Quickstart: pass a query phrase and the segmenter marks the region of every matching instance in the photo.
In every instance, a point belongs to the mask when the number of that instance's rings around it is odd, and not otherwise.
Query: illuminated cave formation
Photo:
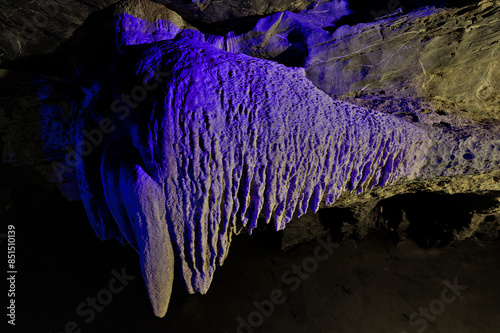
[[[129,114],[121,114],[124,124],[116,129],[109,139],[101,160],[100,169],[103,193],[81,193],[92,223],[98,234],[107,228],[103,223],[107,205],[122,234],[139,253],[143,273],[155,314],[161,317],[166,313],[172,286],[174,268],[181,270],[188,292],[206,293],[211,283],[216,266],[222,264],[227,255],[232,235],[246,228],[251,234],[260,216],[280,230],[296,215],[300,216],[308,210],[317,211],[322,203],[330,206],[343,191],[361,192],[374,186],[383,186],[406,176],[416,176],[424,163],[430,140],[425,131],[396,117],[372,111],[332,99],[312,84],[301,69],[288,68],[274,62],[226,52],[209,45],[188,40],[161,42],[139,52],[134,70],[116,67],[117,76],[132,72],[152,83],[158,70],[170,74]],[[79,175],[84,191],[97,188],[88,186],[84,164]],[[114,91],[115,98],[128,91],[126,85],[120,84],[121,90]],[[96,202],[95,197],[106,201]]]

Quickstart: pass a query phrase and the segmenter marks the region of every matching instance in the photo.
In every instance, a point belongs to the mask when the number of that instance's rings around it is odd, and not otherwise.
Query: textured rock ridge
[[[209,288],[216,266],[222,264],[227,255],[232,235],[245,228],[250,232],[256,227],[260,216],[280,230],[295,216],[300,216],[308,210],[317,211],[321,203],[331,205],[345,190],[360,193],[375,186],[383,186],[403,177],[415,177],[424,163],[430,140],[425,130],[394,117],[333,100],[307,80],[302,69],[291,69],[277,63],[222,51],[210,45],[181,40],[158,43],[139,53],[133,74],[153,81],[155,70],[168,71],[170,77],[154,90],[110,137],[100,166],[106,202],[126,239],[138,250],[150,294],[164,296],[151,298],[156,315],[162,316],[166,308],[171,280],[170,236],[174,248],[177,265],[181,269],[188,291],[205,293]],[[118,96],[129,89],[121,84],[114,93]],[[129,74],[126,68],[116,68],[118,77]],[[94,225],[99,225],[100,216],[94,216]],[[164,234],[167,227],[171,235]]]

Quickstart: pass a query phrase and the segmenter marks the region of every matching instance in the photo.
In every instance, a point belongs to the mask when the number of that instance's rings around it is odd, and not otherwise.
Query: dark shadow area
[[[288,67],[304,67],[306,59],[308,55],[308,47],[305,41],[306,37],[305,37],[303,32],[298,29],[295,29],[290,32],[287,37],[288,41],[291,45],[282,53],[275,58],[273,60],[284,65]]]
[[[353,211],[348,208],[325,208],[318,211],[320,221],[325,228],[329,229],[332,236],[335,241],[340,241],[352,235],[356,226],[360,221],[355,217]]]
[[[116,44],[114,20],[114,16],[115,6],[111,6],[105,9],[97,11],[89,15],[82,25],[74,31],[72,35],[58,47],[54,53],[42,55],[34,55],[7,62],[2,62],[0,68],[10,70],[42,74],[46,75],[66,77],[68,80],[73,79],[77,81],[89,81],[97,78],[107,71],[116,55]]]
[[[252,235],[249,236],[244,230],[240,237],[244,238],[249,237],[253,237],[261,243],[269,251],[279,251],[281,246],[282,236],[282,231],[276,231],[273,220],[267,225],[265,219],[259,217],[257,227],[252,231]]]
[[[490,192],[485,194],[455,194],[451,195],[440,193],[411,193],[399,195],[380,201],[374,210],[378,215],[375,219],[375,227],[398,232],[404,232],[419,245],[424,247],[445,246],[455,240],[454,233],[459,232],[470,226],[472,221],[473,212],[485,211],[498,205],[496,198],[500,194],[496,192]]]
[[[348,208],[326,208],[318,211],[321,223],[329,229],[334,239],[338,241],[348,238],[358,239],[364,237],[371,228],[387,234],[387,238],[398,244],[404,237],[408,237],[424,248],[448,245],[456,240],[456,234],[469,228],[472,223],[473,212],[485,212],[498,205],[497,197],[500,193],[496,192],[491,192],[480,194],[461,194],[429,193],[425,192],[397,195],[380,201],[371,212],[364,216],[356,216],[354,211]],[[475,235],[485,239],[497,239],[499,230],[497,218],[493,214],[485,218],[484,223]]]

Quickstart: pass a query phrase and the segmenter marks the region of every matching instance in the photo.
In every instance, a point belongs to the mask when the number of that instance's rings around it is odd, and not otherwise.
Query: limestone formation
[[[382,187],[402,178],[420,177],[433,157],[429,149],[433,143],[427,130],[397,117],[375,112],[332,99],[312,84],[300,69],[291,69],[276,63],[220,50],[207,44],[181,40],[162,42],[138,51],[119,63],[136,63],[131,69],[117,67],[114,82],[123,82],[120,78],[136,75],[144,78],[144,86],[151,86],[159,72],[169,75],[154,86],[133,110],[126,107],[126,103],[116,104],[117,115],[125,122],[109,137],[100,165],[104,193],[85,193],[90,190],[99,191],[99,187],[83,186],[82,198],[97,233],[106,228],[103,204],[107,205],[122,234],[139,253],[144,276],[156,316],[163,316],[167,308],[173,277],[174,261],[182,273],[189,292],[206,293],[211,283],[216,266],[221,265],[227,255],[232,235],[244,228],[250,232],[257,226],[259,217],[281,231],[294,216],[298,217],[310,210],[317,211],[321,205],[332,205],[343,192],[360,193],[375,186]],[[131,90],[133,96],[139,89],[127,84],[117,84],[114,90],[115,97],[124,96]],[[97,177],[86,179],[87,172],[80,172],[80,184],[95,182]],[[98,114],[99,110],[86,110],[92,114]],[[91,169],[83,163],[82,169]]]

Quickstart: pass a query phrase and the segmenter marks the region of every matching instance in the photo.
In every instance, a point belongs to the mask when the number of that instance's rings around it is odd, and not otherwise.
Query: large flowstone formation
[[[97,170],[83,163],[79,174],[84,203],[96,232],[103,237],[112,226],[106,224],[106,204],[120,229],[108,234],[122,234],[139,253],[144,276],[156,316],[163,316],[167,309],[173,277],[174,266],[180,268],[189,293],[207,293],[216,266],[221,265],[227,255],[232,235],[245,228],[251,233],[260,217],[280,230],[295,216],[300,216],[308,210],[317,211],[321,203],[331,205],[343,191],[361,192],[374,186],[383,186],[401,178],[418,176],[431,142],[425,131],[396,117],[372,111],[332,99],[313,85],[300,69],[291,69],[277,63],[222,51],[210,45],[186,40],[162,42],[133,54],[125,63],[137,58],[134,69],[116,67],[115,82],[132,73],[145,80],[143,85],[153,87],[133,110],[115,103],[117,120],[122,122],[109,138],[100,163],[100,172],[103,193],[97,193],[101,188],[88,183],[95,180]],[[119,98],[135,90],[134,85],[120,84],[114,88],[113,96]],[[160,71],[165,78],[157,83]]]

